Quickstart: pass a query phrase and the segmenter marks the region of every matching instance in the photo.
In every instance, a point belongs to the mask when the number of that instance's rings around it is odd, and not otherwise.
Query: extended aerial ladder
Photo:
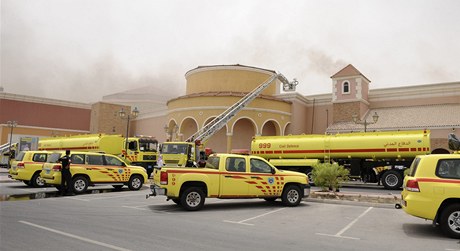
[[[211,121],[186,140],[188,142],[195,142],[196,145],[200,145],[209,139],[213,135],[217,132],[231,119],[241,110],[257,97],[261,93],[277,79],[278,79],[282,82],[284,91],[295,91],[296,84],[297,86],[299,82],[295,79],[290,83],[283,74],[279,73],[275,73],[261,84],[253,90],[245,95],[245,96]]]
[[[9,151],[10,145],[9,141],[8,143],[2,144],[4,145],[0,145],[0,153],[3,154],[5,152]]]
[[[298,84],[297,80],[290,82],[280,73],[275,73],[268,78],[268,79],[223,112],[208,123],[185,141],[181,142],[163,142],[158,159],[159,166],[167,165],[190,166],[196,166],[204,163],[202,162],[206,157],[206,151],[200,151],[199,146],[203,145],[207,140],[225,126],[226,123],[253,100],[271,84],[275,82],[278,79],[282,82],[284,91],[295,91],[296,85]]]

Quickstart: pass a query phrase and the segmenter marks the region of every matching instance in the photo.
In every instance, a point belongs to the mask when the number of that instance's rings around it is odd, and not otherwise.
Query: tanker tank
[[[352,133],[329,135],[299,135],[277,136],[258,136],[253,139],[251,145],[251,153],[267,159],[322,159],[326,158],[337,159],[352,159],[356,158],[363,159],[412,158],[418,155],[430,154],[430,132],[426,130],[420,131],[405,131],[383,132]]]

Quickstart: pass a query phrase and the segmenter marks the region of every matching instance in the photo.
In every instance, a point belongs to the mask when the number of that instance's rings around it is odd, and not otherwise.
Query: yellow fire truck
[[[258,136],[253,138],[251,145],[251,154],[265,158],[277,168],[298,171],[310,175],[312,168],[316,163],[325,162],[335,162],[349,169],[351,178],[358,178],[365,182],[380,182],[388,189],[396,189],[402,186],[404,175],[404,169],[409,168],[415,156],[430,154],[430,131],[426,130],[413,131],[371,132],[363,133],[353,133],[329,135],[300,135],[278,136]]]
[[[120,156],[126,161],[132,165],[142,166],[146,169],[149,176],[153,170],[153,166],[156,166],[158,142],[154,137],[129,137],[127,143],[125,138],[120,135],[94,134],[89,134],[85,135],[79,135],[63,137],[40,138],[38,145],[39,150],[67,150],[75,151],[98,152],[106,153]]]

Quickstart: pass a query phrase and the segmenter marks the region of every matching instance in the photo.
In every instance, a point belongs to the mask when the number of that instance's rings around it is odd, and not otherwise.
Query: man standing
[[[65,155],[58,159],[61,163],[62,168],[61,169],[61,181],[62,195],[72,193],[73,191],[71,188],[71,178],[70,165],[71,161],[70,156],[70,150],[66,150],[66,151]]]

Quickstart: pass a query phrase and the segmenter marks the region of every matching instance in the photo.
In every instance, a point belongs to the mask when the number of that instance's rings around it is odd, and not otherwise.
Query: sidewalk
[[[310,195],[307,200],[319,202],[326,202],[330,203],[332,201],[350,203],[361,203],[372,204],[376,206],[380,206],[384,205],[387,207],[393,208],[397,204],[401,203],[401,195],[392,195],[372,193],[364,193],[342,192],[331,192],[313,191]]]

